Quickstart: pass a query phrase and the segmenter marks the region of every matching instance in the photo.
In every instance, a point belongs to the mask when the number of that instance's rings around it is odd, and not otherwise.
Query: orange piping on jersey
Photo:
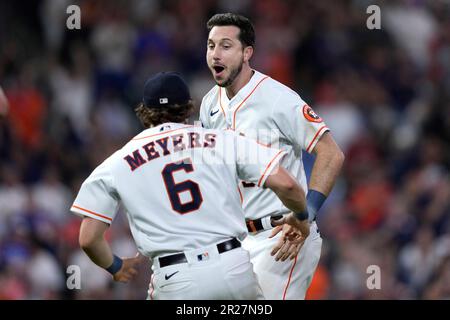
[[[265,77],[259,81],[253,89],[248,95],[240,104],[236,109],[234,112],[233,117],[233,129],[237,128],[236,127],[236,115],[237,111],[241,108],[244,103],[253,93],[256,89],[262,82],[268,78],[270,77],[268,76]]]
[[[94,212],[83,208],[75,205],[71,206],[73,207],[86,212],[97,216],[107,220],[112,221],[112,219],[108,217]]]
[[[239,193],[241,204],[242,206],[243,200],[243,196],[241,191],[239,187],[237,188]]]
[[[219,105],[222,111],[224,118],[226,118],[225,111],[224,113],[224,108],[222,107],[221,100],[221,87],[218,87],[219,91]]]
[[[149,138],[155,136],[164,134],[175,131],[188,128],[191,127],[193,127],[193,125],[189,125],[187,126],[186,126],[179,128],[161,132],[147,136],[138,138],[134,138],[131,140],[139,140]]]
[[[295,259],[294,263],[291,269],[289,276],[288,281],[287,283],[284,291],[282,300],[285,300],[286,299],[286,295],[288,288],[290,284],[291,279],[294,268],[297,262],[297,257],[299,256],[296,256]]]
[[[261,182],[267,171],[270,167],[272,163],[283,151],[281,149],[273,158],[269,163],[266,168],[264,172],[260,178],[258,182],[258,187],[260,187]]]
[[[309,154],[311,152],[310,147],[311,147],[318,136],[323,129],[327,129],[329,128],[325,125],[323,126],[319,129],[310,143],[307,148],[306,150]]]
[[[272,146],[270,144],[266,144],[256,141],[256,143],[260,145],[265,147],[269,148]]]

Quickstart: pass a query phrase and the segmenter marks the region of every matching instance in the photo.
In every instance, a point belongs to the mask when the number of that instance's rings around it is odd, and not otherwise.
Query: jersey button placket
[[[232,103],[230,102],[227,107],[226,118],[227,127],[228,129],[232,129],[232,114],[233,116],[232,107]]]

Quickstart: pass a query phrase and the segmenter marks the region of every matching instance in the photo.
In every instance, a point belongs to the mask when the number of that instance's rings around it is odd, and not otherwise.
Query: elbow
[[[294,179],[284,179],[278,188],[278,192],[279,192],[287,196],[290,195],[298,194],[298,192],[304,193],[302,189]]]
[[[85,230],[81,230],[79,236],[78,242],[81,249],[86,252],[95,247],[98,242],[102,239],[96,234],[88,232],[82,232]]]
[[[87,237],[87,236],[80,233],[78,241],[79,243],[80,248],[84,251],[88,251],[93,245],[95,241],[94,240],[92,237]]]
[[[343,165],[345,160],[345,156],[343,152],[339,149],[336,153],[334,158],[336,163],[339,168],[342,168]]]
[[[80,231],[78,241],[81,248],[85,251],[89,250],[97,245],[103,241],[104,236],[107,226],[107,224],[94,219],[85,217],[82,222],[80,227]]]
[[[298,185],[296,181],[292,179],[288,179],[283,182],[283,186],[282,187],[285,192],[292,192],[297,189]]]
[[[285,168],[279,167],[277,174],[270,175],[266,181],[265,186],[269,188],[273,191],[279,196],[284,196],[294,194],[298,192],[304,192],[298,183],[295,179]]]
[[[328,158],[329,163],[333,166],[332,167],[336,168],[339,170],[341,169],[343,165],[345,160],[345,156],[343,152],[340,148],[339,146],[335,145],[327,150],[329,151],[325,153],[324,154],[324,158]]]

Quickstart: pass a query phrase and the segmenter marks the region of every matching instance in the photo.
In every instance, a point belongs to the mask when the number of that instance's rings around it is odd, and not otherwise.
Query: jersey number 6
[[[175,183],[173,173],[177,171],[183,170],[187,173],[194,171],[192,163],[190,163],[190,159],[184,159],[189,161],[189,163],[184,162],[174,163],[167,164],[162,171],[163,178],[168,194],[171,204],[173,210],[181,214],[185,214],[199,209],[203,201],[202,195],[198,184],[191,180],[186,180],[182,182]],[[192,201],[185,203],[181,203],[180,193],[190,191]]]

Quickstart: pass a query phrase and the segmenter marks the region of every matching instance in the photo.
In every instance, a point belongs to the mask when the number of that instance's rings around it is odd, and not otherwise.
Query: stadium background
[[[240,12],[253,20],[257,35],[256,53],[251,66],[294,88],[325,120],[347,157],[343,172],[319,217],[319,226],[324,239],[321,261],[308,294],[308,299],[450,299],[450,6],[450,1],[370,1],[358,0],[336,1],[311,0],[299,1],[252,0],[162,1],[47,0],[43,1],[0,1],[0,84],[9,100],[9,113],[0,117],[0,299],[145,299],[150,266],[143,266],[139,278],[127,285],[114,283],[106,272],[92,264],[76,244],[80,219],[67,212],[81,183],[94,167],[141,129],[133,113],[133,108],[139,101],[146,76],[165,69],[179,71],[188,79],[197,104],[213,84],[205,62],[206,38],[205,22],[216,12]],[[107,235],[118,255],[134,255],[135,251],[124,214],[120,214]],[[65,269],[70,265],[81,266],[81,290],[67,290]],[[381,30],[366,29],[367,6],[378,3],[381,8]],[[81,30],[68,30],[66,7],[75,3],[81,7]],[[381,290],[369,290],[366,285],[368,265],[378,265],[381,270]],[[307,155],[306,165],[310,170],[312,158]]]

